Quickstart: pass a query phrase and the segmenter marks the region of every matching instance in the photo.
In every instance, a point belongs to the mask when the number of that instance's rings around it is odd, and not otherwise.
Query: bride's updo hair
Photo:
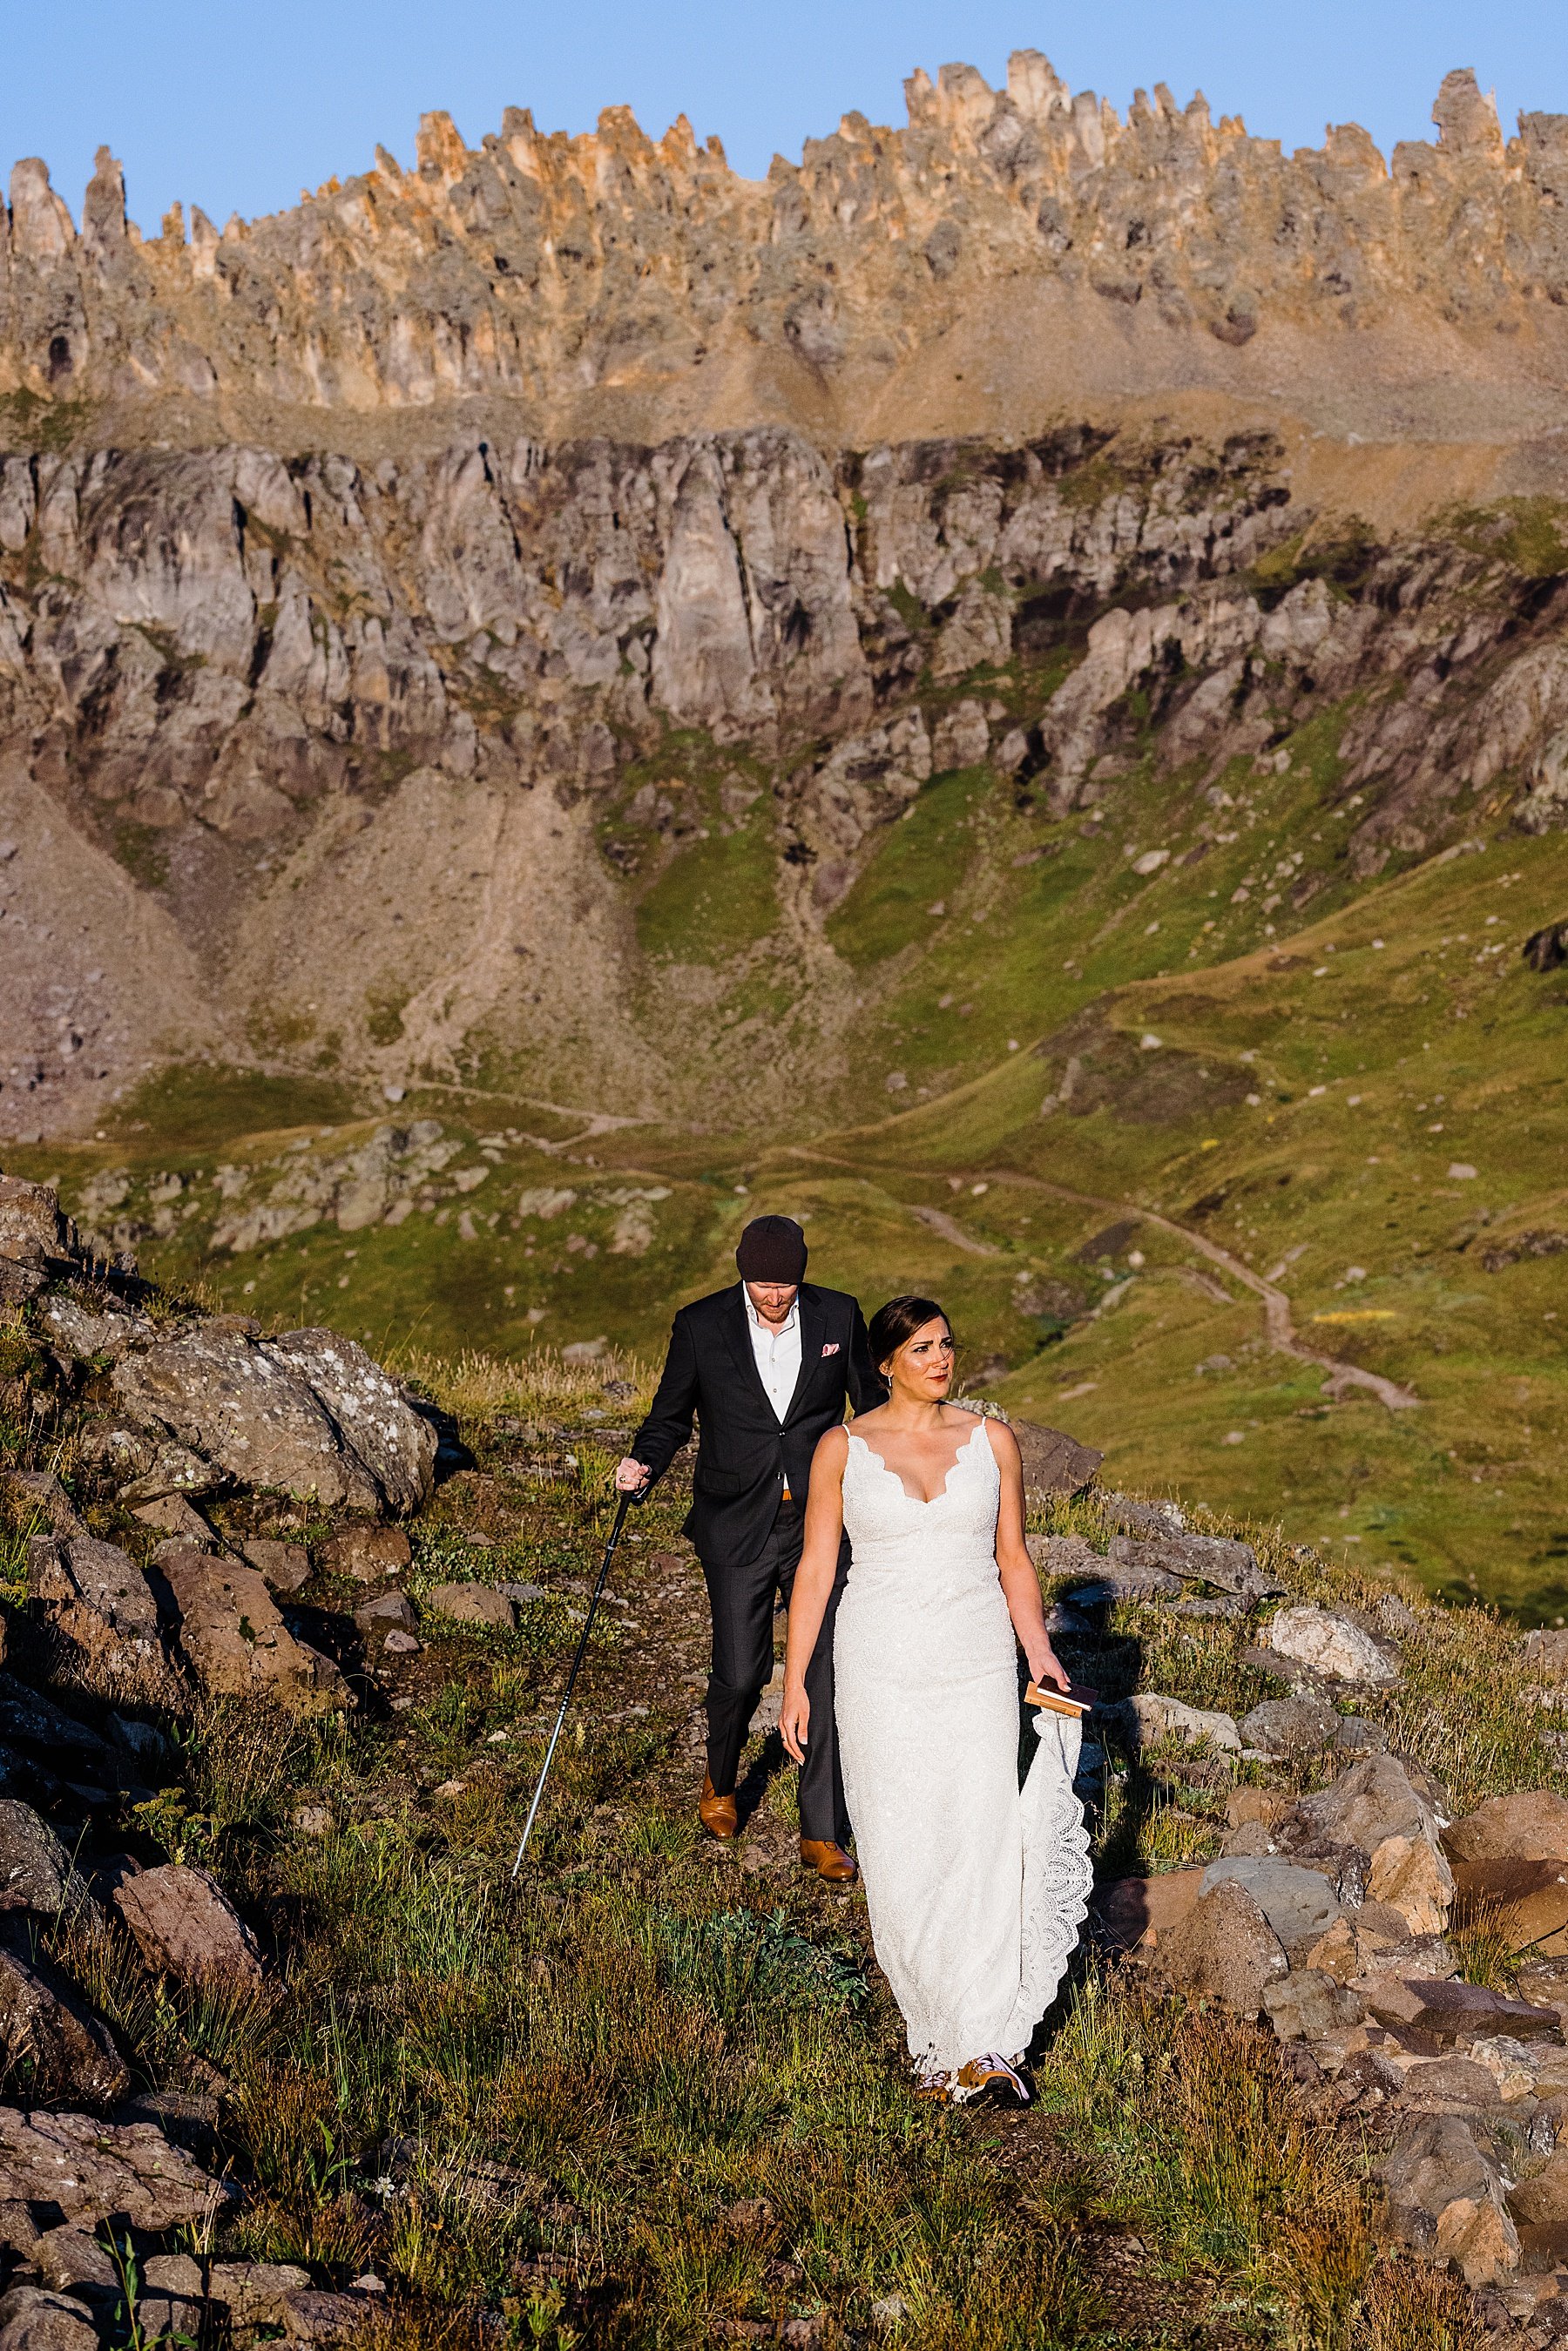
[[[872,1361],[880,1374],[885,1375],[885,1367],[896,1353],[917,1331],[937,1318],[946,1322],[951,1333],[951,1322],[939,1303],[925,1297],[907,1293],[890,1300],[879,1309],[871,1321],[868,1334]]]

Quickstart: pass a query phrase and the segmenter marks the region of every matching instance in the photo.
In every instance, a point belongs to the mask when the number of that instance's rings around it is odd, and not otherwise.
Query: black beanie
[[[758,1282],[798,1285],[804,1279],[808,1253],[804,1232],[793,1219],[779,1216],[766,1216],[751,1220],[743,1230],[735,1256],[742,1280]]]

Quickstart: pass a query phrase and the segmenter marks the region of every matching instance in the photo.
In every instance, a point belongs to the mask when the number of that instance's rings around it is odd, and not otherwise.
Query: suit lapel
[[[771,1404],[758,1371],[752,1345],[747,1303],[743,1284],[737,1284],[731,1294],[733,1302],[724,1318],[725,1334],[739,1375],[770,1419],[773,1416]]]
[[[783,1419],[786,1426],[804,1398],[820,1361],[826,1322],[825,1312],[816,1292],[802,1286],[797,1300],[800,1338],[800,1364],[797,1382]]]

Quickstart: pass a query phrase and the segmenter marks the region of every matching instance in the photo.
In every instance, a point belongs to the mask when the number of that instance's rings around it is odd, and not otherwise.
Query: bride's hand
[[[1053,1684],[1064,1693],[1070,1688],[1070,1676],[1058,1660],[1048,1639],[1040,1651],[1027,1657],[1030,1674],[1037,1685]]]
[[[799,1765],[804,1762],[810,1716],[810,1701],[803,1685],[792,1687],[787,1684],[780,1712],[779,1729],[783,1744],[790,1758]]]

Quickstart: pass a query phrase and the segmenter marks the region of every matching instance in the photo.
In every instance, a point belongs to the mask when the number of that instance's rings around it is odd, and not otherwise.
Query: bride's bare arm
[[[779,1728],[784,1747],[797,1763],[803,1762],[810,1719],[810,1704],[803,1680],[822,1625],[835,1577],[842,1530],[842,1479],[847,1452],[847,1433],[841,1425],[826,1432],[813,1455],[807,1504],[802,1554],[795,1577],[789,1606],[784,1688]]]
[[[1047,1631],[1038,1574],[1025,1544],[1025,1510],[1021,1459],[1016,1438],[1004,1424],[988,1419],[984,1426],[1000,1472],[1000,1493],[997,1537],[997,1560],[1001,1584],[1017,1636],[1024,1651],[1031,1677],[1038,1683],[1051,1682],[1065,1690],[1069,1685],[1068,1675],[1056,1657]]]

